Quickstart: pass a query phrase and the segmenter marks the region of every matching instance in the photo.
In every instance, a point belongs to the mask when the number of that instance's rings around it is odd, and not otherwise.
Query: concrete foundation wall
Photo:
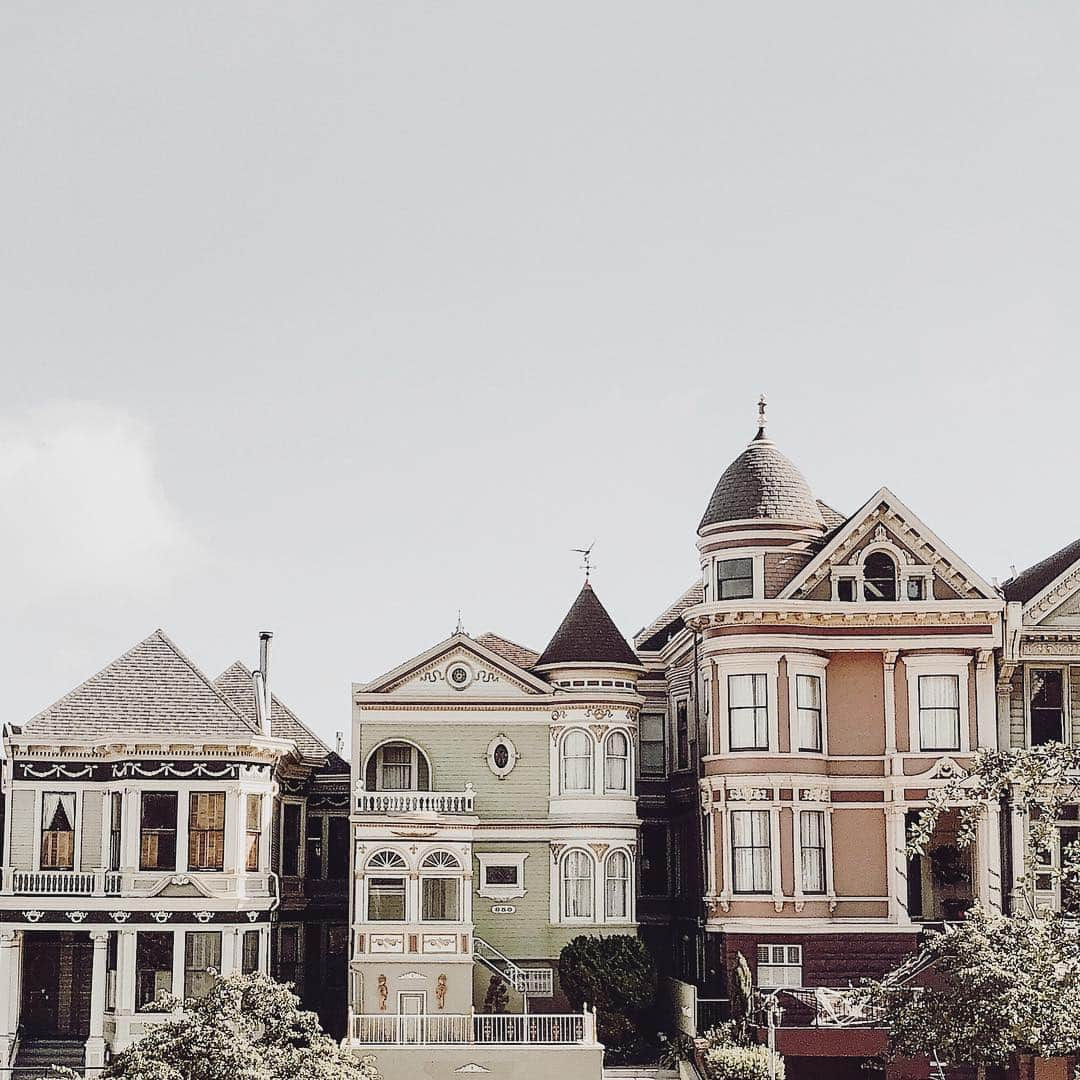
[[[445,1047],[417,1047],[380,1048],[373,1052],[376,1064],[384,1080],[419,1080],[423,1078],[443,1078],[460,1074],[485,1075],[493,1080],[551,1080],[552,1076],[564,1080],[603,1080],[603,1048],[599,1046],[560,1046],[507,1047],[471,1046]],[[357,1057],[367,1056],[367,1051],[357,1050]]]

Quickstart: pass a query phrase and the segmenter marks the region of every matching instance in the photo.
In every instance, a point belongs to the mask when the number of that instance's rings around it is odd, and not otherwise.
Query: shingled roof
[[[322,760],[333,753],[276,695],[272,694],[271,719],[271,732],[273,737],[293,740],[303,758],[311,760]],[[214,679],[214,685],[244,717],[253,727],[257,726],[252,671],[238,660]]]
[[[586,582],[572,606],[536,663],[536,668],[566,663],[587,663],[641,666],[640,662],[597,597],[590,584]]]
[[[185,742],[247,742],[258,731],[160,629],[21,726],[17,725],[19,735],[56,743],[66,740],[104,742],[110,739]]]
[[[1005,583],[1002,588],[1006,600],[1027,603],[1063,574],[1080,559],[1080,538],[1046,558],[1026,569]]]
[[[529,648],[489,631],[482,634],[476,638],[477,642],[503,658],[521,668],[528,670],[537,662],[540,654]]]
[[[717,483],[699,526],[699,531],[709,526],[727,521],[754,519],[773,519],[820,525],[826,524],[822,511],[811,492],[808,483],[796,467],[760,429],[753,441],[726,469]]]
[[[662,647],[684,624],[682,618],[683,612],[703,601],[703,588],[702,581],[698,579],[671,605],[649,624],[638,631],[634,638],[635,646],[644,651],[653,651]]]

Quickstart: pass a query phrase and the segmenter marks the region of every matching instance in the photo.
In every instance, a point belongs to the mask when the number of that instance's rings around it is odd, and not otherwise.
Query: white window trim
[[[739,750],[734,752],[741,755],[774,754],[778,752],[779,742],[778,700],[779,654],[757,654],[743,658],[720,657],[716,662],[715,673],[718,695],[716,715],[713,719],[718,736],[717,744],[721,754],[732,753],[730,745],[730,721],[728,705],[728,675],[761,674],[766,675],[767,698],[768,748],[759,750]]]
[[[641,753],[635,753],[635,779],[654,780],[665,779],[670,773],[671,756],[669,744],[669,728],[668,715],[664,710],[652,707],[643,710],[639,717],[638,726],[638,741],[641,741],[641,720],[646,716],[660,718],[662,739],[660,743],[663,748],[664,759],[662,771],[645,773],[641,769]]]
[[[598,911],[597,915],[602,917],[602,921],[609,925],[628,925],[636,922],[636,870],[634,852],[625,845],[613,845],[600,860],[602,888],[602,911]],[[626,915],[621,917],[607,916],[607,903],[606,886],[608,861],[617,853],[623,854],[627,860],[626,899]]]
[[[600,779],[600,787],[603,794],[621,798],[632,798],[635,794],[635,782],[636,768],[634,740],[629,728],[622,726],[614,726],[606,733],[600,743],[600,758],[603,767]],[[607,747],[614,734],[620,734],[626,739],[626,786],[621,789],[608,789],[606,778]]]
[[[529,853],[507,853],[475,852],[480,868],[479,886],[477,892],[479,896],[497,900],[507,900],[526,896],[524,865]],[[513,865],[517,868],[518,880],[517,885],[508,885],[488,884],[487,879],[487,870],[490,865]]]
[[[560,733],[556,747],[555,762],[555,791],[558,795],[573,798],[589,797],[598,794],[598,782],[602,786],[602,776],[598,778],[598,761],[602,769],[603,756],[602,746],[586,726],[579,724],[573,724],[565,727]],[[592,761],[591,765],[590,788],[568,790],[563,787],[563,759],[565,743],[573,732],[582,732],[589,741]]]
[[[828,715],[826,679],[826,669],[830,658],[806,654],[789,654],[787,660],[789,752],[794,755],[810,755],[816,757],[828,757]],[[801,749],[799,737],[798,710],[797,675],[814,676],[820,678],[821,736],[822,747],[820,751]]]
[[[708,576],[706,584],[712,596],[710,601],[728,604],[753,599],[762,599],[764,595],[764,554],[752,548],[726,548],[718,552],[709,559],[707,572]],[[751,597],[733,598],[722,600],[716,595],[718,590],[718,565],[722,562],[739,560],[749,558],[752,562],[752,586],[753,592]]]
[[[1073,746],[1072,731],[1072,700],[1070,672],[1070,664],[1057,662],[1042,663],[1028,660],[1024,665],[1023,693],[1024,699],[1025,746],[1030,748],[1032,744],[1031,721],[1031,675],[1034,670],[1059,670],[1062,675],[1063,709],[1062,726],[1065,746]]]
[[[782,906],[781,855],[780,808],[776,804],[740,801],[725,806],[723,814],[725,867],[723,899],[733,901],[771,899],[779,911]],[[732,813],[745,811],[765,812],[769,814],[770,837],[771,890],[762,892],[744,892],[734,890],[735,869]]]
[[[36,824],[33,839],[33,865],[39,872],[60,873],[75,873],[81,870],[82,854],[83,815],[86,797],[93,789],[78,788],[69,786],[50,786],[46,784],[35,789],[34,820]],[[44,798],[45,793],[52,794],[73,794],[75,803],[73,824],[74,832],[73,859],[72,871],[68,871],[42,867],[41,862],[42,854]],[[12,817],[9,805],[8,816]]]
[[[970,735],[971,719],[969,696],[969,676],[973,657],[969,655],[939,654],[935,655],[903,656],[908,688],[908,727],[910,752],[940,755],[970,753]],[[921,741],[919,679],[923,675],[950,675],[958,677],[959,697],[959,748],[923,749]]]
[[[833,827],[833,814],[831,805],[820,803],[811,804],[796,802],[793,806],[793,818],[794,892],[797,902],[810,901],[834,901],[836,897],[834,886],[832,835]],[[822,812],[824,816],[824,859],[825,891],[808,893],[804,891],[802,863],[801,820],[803,812]]]
[[[602,922],[602,911],[604,899],[602,885],[602,863],[587,847],[576,845],[563,850],[555,864],[555,887],[552,891],[555,902],[557,918],[553,921],[564,924],[583,925],[595,925]],[[592,868],[592,915],[586,917],[566,915],[565,908],[563,886],[563,868],[569,856],[574,853],[584,854],[589,861]]]
[[[781,942],[760,942],[755,951],[755,971],[759,987],[763,989],[773,989],[781,987],[790,987],[796,984],[782,983],[761,983],[761,972],[762,966],[769,969],[778,968],[790,969],[798,967],[799,971],[799,987],[805,981],[803,972],[804,962],[803,949],[801,944]],[[793,948],[798,950],[799,961],[797,965],[787,963],[778,965],[770,963],[762,965],[757,950],[762,948],[781,948],[785,950]]]

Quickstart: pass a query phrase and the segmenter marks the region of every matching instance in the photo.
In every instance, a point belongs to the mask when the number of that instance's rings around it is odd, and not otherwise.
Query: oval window
[[[500,743],[494,748],[493,755],[493,760],[497,768],[501,770],[506,768],[509,761],[509,750],[505,743]]]
[[[504,733],[499,733],[488,744],[486,753],[489,769],[500,779],[505,778],[513,769],[520,755],[513,743]]]

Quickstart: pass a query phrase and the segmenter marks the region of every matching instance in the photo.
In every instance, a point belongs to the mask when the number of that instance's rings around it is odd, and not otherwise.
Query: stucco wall
[[[846,808],[837,805],[832,813],[833,867],[835,890],[839,896],[883,896],[887,895],[886,840],[886,821],[884,809],[868,808]]]
[[[884,689],[883,660],[879,653],[832,653],[826,672],[826,682],[828,730],[828,746],[831,754],[852,754],[879,755],[884,753]]]

